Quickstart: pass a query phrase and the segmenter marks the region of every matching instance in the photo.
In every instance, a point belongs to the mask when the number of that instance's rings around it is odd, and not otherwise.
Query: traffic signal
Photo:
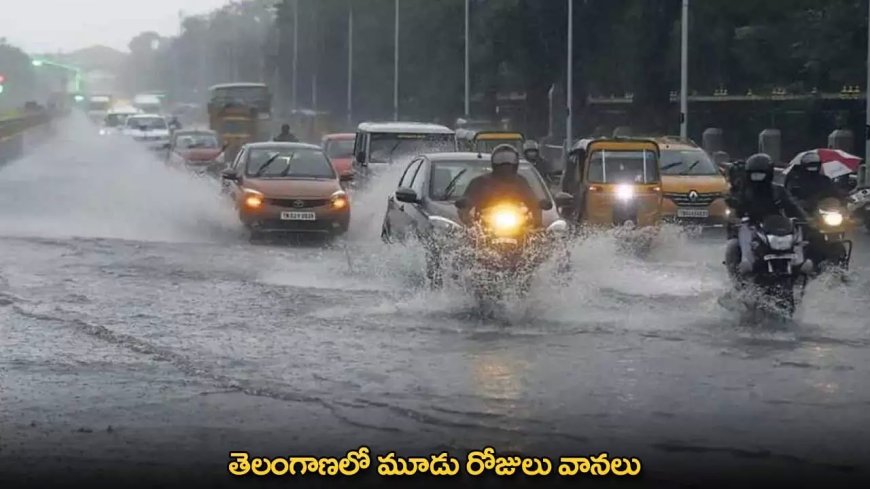
[[[4,91],[4,88],[5,76],[1,74],[0,75],[0,93],[1,95]]]

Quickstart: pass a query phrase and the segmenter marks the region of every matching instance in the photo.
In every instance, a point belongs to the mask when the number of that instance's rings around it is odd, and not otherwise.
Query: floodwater
[[[572,276],[567,282],[551,279],[552,267],[544,266],[528,297],[507,303],[492,316],[480,316],[470,293],[452,285],[435,292],[424,287],[423,256],[414,246],[385,245],[378,239],[387,194],[398,178],[387,174],[354,198],[350,235],[329,245],[251,244],[214,183],[173,172],[131,142],[98,136],[94,128],[73,117],[53,139],[0,171],[0,474],[37,471],[39,457],[50,457],[55,467],[140,466],[167,462],[224,472],[229,451],[287,455],[353,449],[363,445],[413,456],[444,450],[461,452],[491,445],[500,451],[582,456],[601,452],[643,459],[645,472],[666,482],[676,466],[687,466],[687,477],[700,476],[704,466],[744,473],[763,467],[791,474],[823,472],[829,478],[865,475],[870,405],[870,320],[867,239],[859,230],[850,283],[824,278],[812,284],[796,320],[785,324],[747,325],[716,301],[726,290],[721,239],[695,237],[667,228],[650,256],[641,258],[615,252],[615,237],[604,234],[572,244]]]

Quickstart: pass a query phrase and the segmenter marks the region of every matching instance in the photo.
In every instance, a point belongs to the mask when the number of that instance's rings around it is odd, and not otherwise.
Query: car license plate
[[[291,212],[287,211],[281,213],[281,219],[284,220],[310,221],[316,220],[316,214],[313,212]]]
[[[679,208],[677,211],[677,217],[686,218],[709,218],[709,209],[695,209]]]

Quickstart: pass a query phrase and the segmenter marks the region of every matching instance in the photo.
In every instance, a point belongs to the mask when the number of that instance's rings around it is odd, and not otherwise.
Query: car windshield
[[[451,134],[422,134],[400,133],[373,133],[370,138],[369,161],[375,163],[389,163],[398,158],[420,154],[455,151],[455,136]]]
[[[227,119],[222,122],[222,129],[223,133],[228,134],[249,134],[250,126],[250,121],[241,119]]]
[[[696,149],[690,150],[661,150],[660,169],[662,174],[667,175],[686,175],[703,176],[718,175],[719,173],[715,165],[704,150]]]
[[[89,110],[102,111],[107,110],[111,106],[111,102],[108,100],[90,100],[88,106],[89,104]]]
[[[104,125],[107,127],[118,127],[124,125],[130,114],[113,113],[115,114],[107,114],[104,120]]]
[[[590,160],[587,180],[591,183],[628,183],[635,184],[654,183],[658,181],[656,169],[657,161],[656,154],[652,151],[647,150],[637,151],[621,151],[599,150],[592,153]]]
[[[154,117],[131,117],[127,119],[127,126],[133,128],[143,130],[167,129],[167,122],[161,117]]]
[[[246,166],[246,173],[248,177],[271,178],[280,178],[331,179],[336,178],[333,168],[323,152],[317,149],[301,148],[276,148],[259,148],[250,150]]]
[[[511,144],[517,151],[522,152],[523,140],[519,139],[500,139],[498,140],[477,140],[475,143],[475,151],[483,153],[490,153],[498,146],[504,144]]]
[[[176,143],[176,147],[180,149],[190,149],[201,148],[214,149],[220,147],[220,145],[216,135],[207,133],[192,133],[190,134],[181,134],[177,136]]]
[[[326,144],[326,153],[329,158],[352,158],[354,147],[354,139],[334,139],[332,140],[328,140]]]
[[[474,178],[491,172],[491,166],[480,162],[458,161],[440,161],[433,163],[430,175],[429,194],[432,199],[438,201],[454,201],[464,194],[469,184]],[[520,164],[519,173],[528,182],[538,199],[549,199],[549,195],[537,172],[530,164]]]

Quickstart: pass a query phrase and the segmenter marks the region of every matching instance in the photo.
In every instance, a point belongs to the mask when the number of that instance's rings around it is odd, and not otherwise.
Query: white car
[[[127,118],[134,115],[141,114],[140,110],[133,107],[114,107],[107,112],[103,120],[102,126],[99,131],[100,135],[114,135],[122,133],[126,123]]]
[[[145,144],[149,149],[156,150],[164,150],[168,149],[170,138],[170,129],[165,118],[157,114],[137,114],[127,118],[123,131],[123,134]]]

